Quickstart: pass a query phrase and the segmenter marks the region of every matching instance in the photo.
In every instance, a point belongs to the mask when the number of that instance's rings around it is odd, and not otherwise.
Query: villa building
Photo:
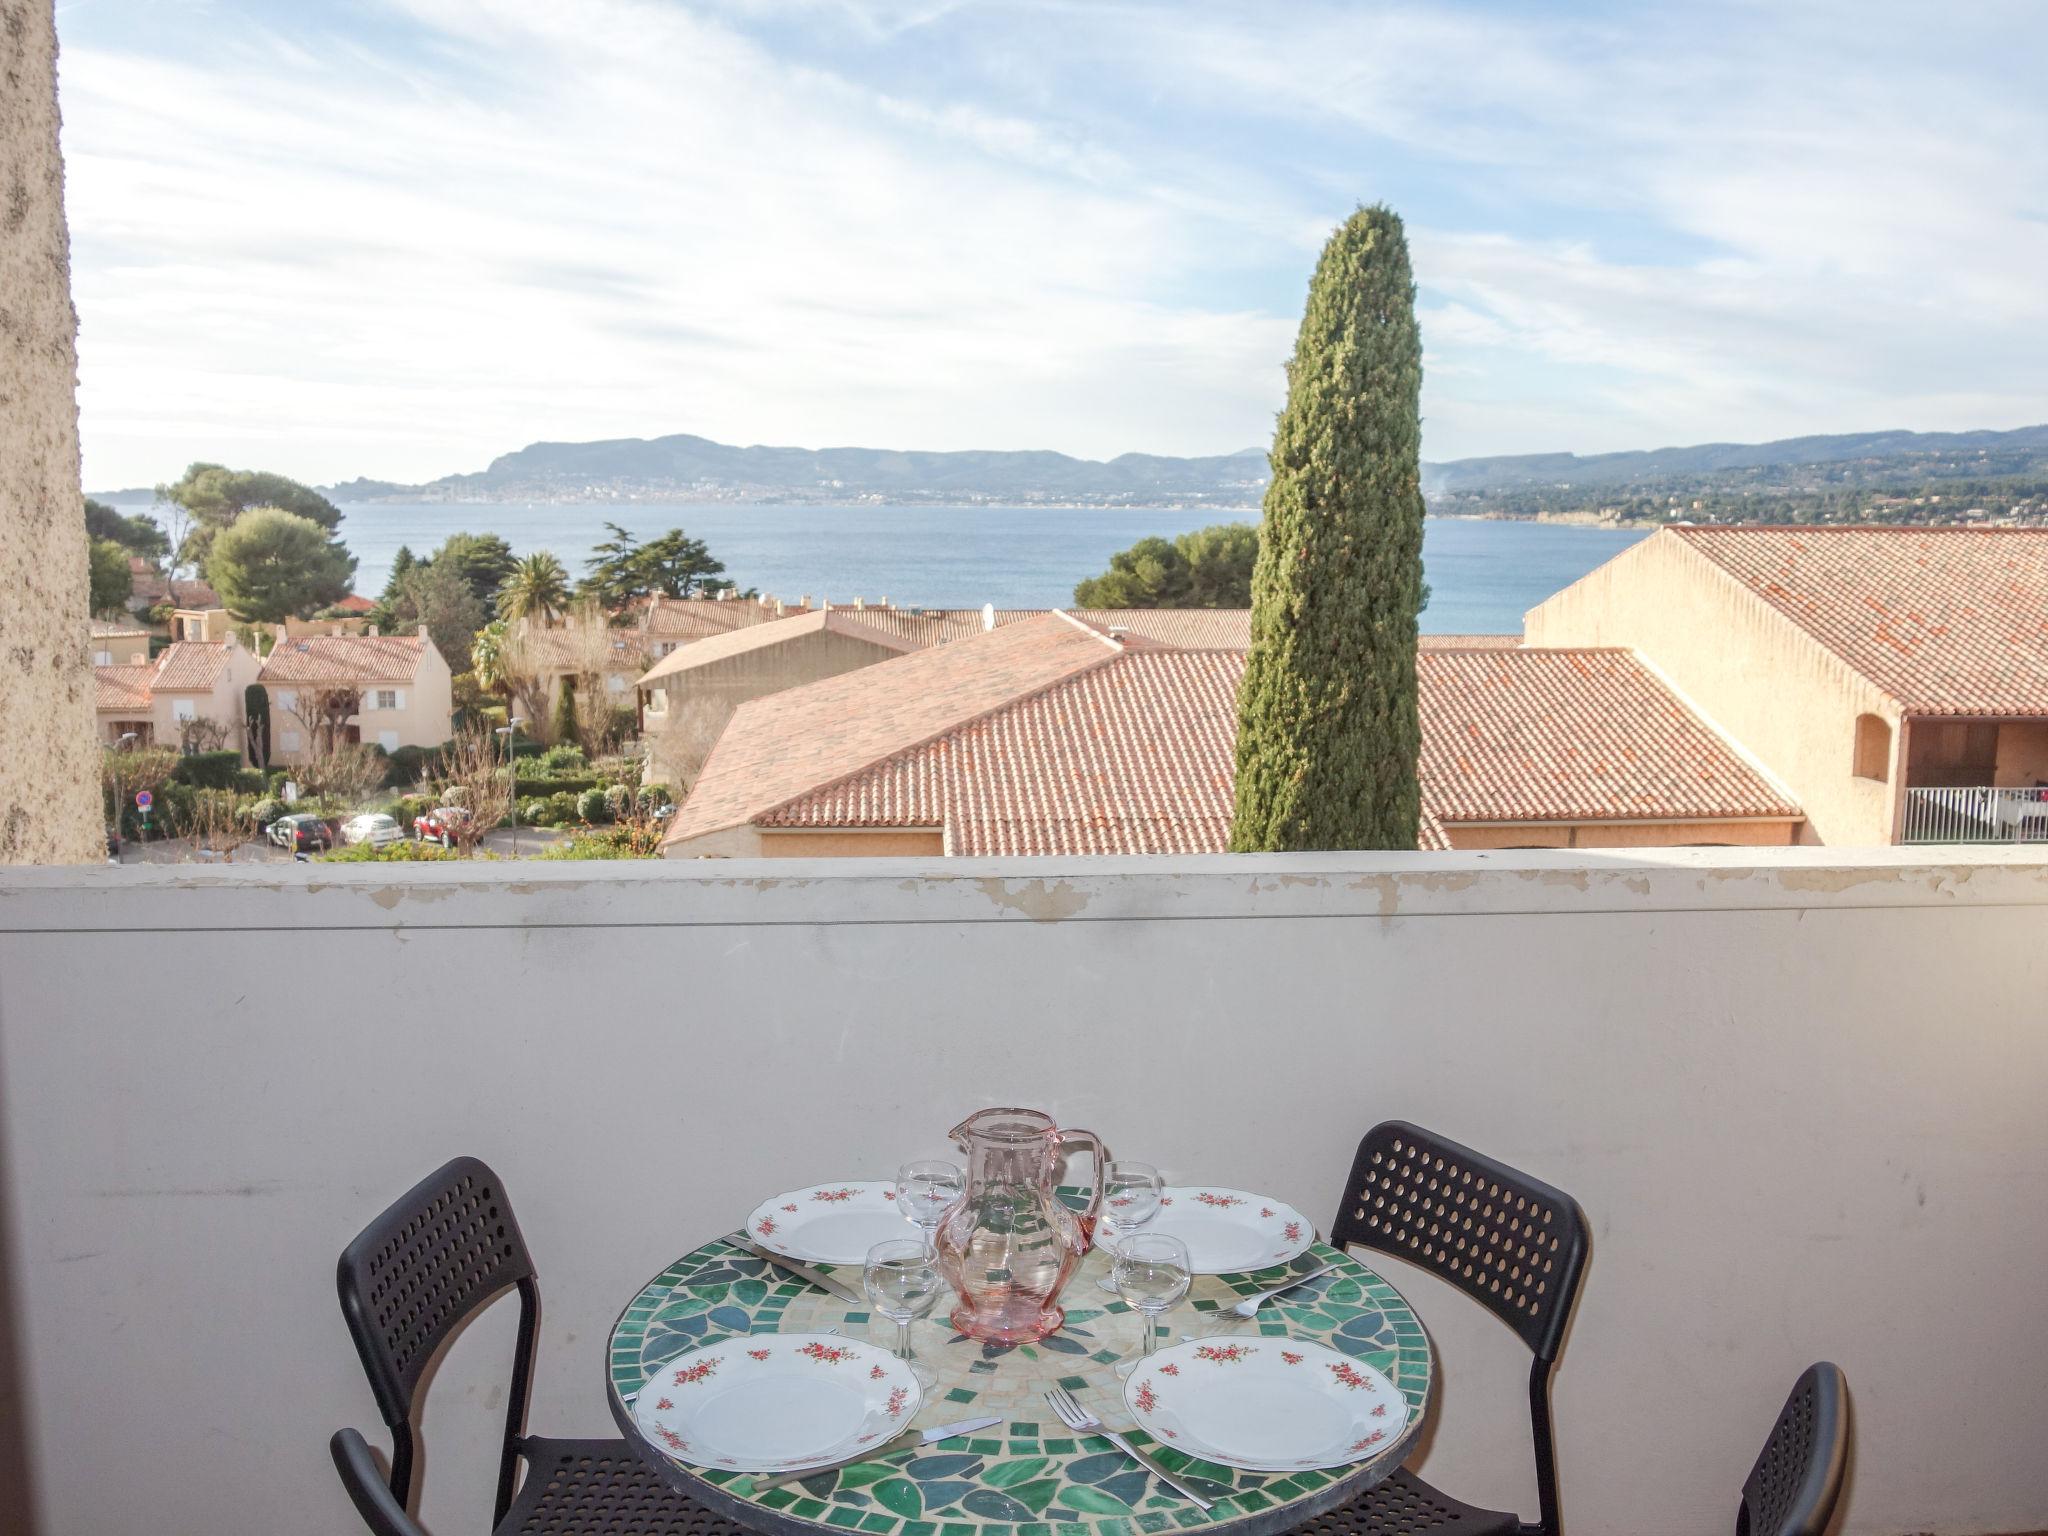
[[[695,783],[712,748],[740,703],[849,672],[912,652],[972,639],[989,631],[1045,617],[1051,609],[907,609],[863,603],[810,609],[808,596],[794,613],[747,629],[684,644],[659,659],[637,680],[651,776],[684,790]],[[1250,635],[1249,609],[1072,610],[1070,616],[1134,648],[1246,648]]]
[[[423,626],[412,636],[322,635],[280,641],[263,662],[259,679],[269,695],[271,761],[301,761],[313,752],[314,725],[320,719],[322,695],[358,694],[358,709],[343,722],[344,740],[378,745],[388,752],[406,746],[434,748],[449,739],[453,709],[451,672]]]
[[[1788,787],[1806,813],[1801,841],[1858,845],[2048,837],[2048,529],[1682,526],[1660,530],[1530,611],[1525,625],[1531,646],[1626,646],[1660,674],[1676,693]]]
[[[95,667],[146,665],[150,660],[150,632],[140,624],[120,619],[93,618],[89,623],[87,650]]]
[[[95,712],[98,738],[107,745],[178,747],[184,743],[189,725],[207,720],[220,729],[225,746],[246,751],[246,689],[258,679],[260,664],[256,656],[231,633],[218,642],[175,641],[153,661],[95,665]]]
[[[664,842],[669,856],[1028,855],[1222,852],[1228,849],[1243,646],[1178,649],[1055,610],[973,638],[746,702],[737,708]],[[1527,649],[1509,640],[1490,648],[1464,643],[1421,651],[1423,848],[1784,845],[1798,839],[1799,805],[1625,650]]]

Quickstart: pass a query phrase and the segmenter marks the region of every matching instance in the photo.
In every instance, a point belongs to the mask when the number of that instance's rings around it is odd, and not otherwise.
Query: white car
[[[344,844],[353,845],[367,842],[373,846],[382,846],[403,841],[405,835],[394,818],[385,814],[367,813],[352,817],[340,826],[340,839]]]

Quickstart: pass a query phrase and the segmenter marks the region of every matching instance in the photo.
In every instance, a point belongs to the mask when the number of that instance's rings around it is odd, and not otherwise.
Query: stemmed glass
[[[863,1272],[863,1289],[876,1310],[897,1324],[898,1334],[895,1353],[909,1368],[922,1389],[934,1385],[935,1373],[913,1358],[911,1343],[911,1323],[933,1311],[941,1286],[941,1278],[923,1238],[888,1240],[869,1249]]]
[[[959,1197],[963,1188],[963,1171],[950,1161],[932,1160],[907,1162],[897,1171],[896,1202],[903,1215],[922,1229],[927,1255],[935,1253],[935,1234],[946,1212]]]
[[[1151,1165],[1128,1161],[1111,1161],[1105,1169],[1103,1176],[1103,1201],[1098,1226],[1098,1236],[1102,1247],[1113,1256],[1120,1238],[1148,1223],[1161,1208],[1163,1183],[1159,1171]],[[1105,1277],[1098,1281],[1099,1288],[1110,1293],[1118,1292],[1113,1277]]]
[[[1144,1336],[1140,1355],[1117,1366],[1118,1375],[1129,1375],[1154,1353],[1158,1318],[1187,1296],[1191,1282],[1191,1260],[1184,1242],[1167,1234],[1138,1232],[1126,1236],[1115,1252],[1111,1275],[1119,1293],[1128,1304],[1142,1315]]]

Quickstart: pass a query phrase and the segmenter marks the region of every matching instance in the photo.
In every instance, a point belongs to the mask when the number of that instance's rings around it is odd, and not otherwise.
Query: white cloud
[[[1206,452],[1264,441],[1314,248],[1354,199],[1399,189],[1422,288],[1430,456],[1766,436],[1884,426],[2000,426],[2048,417],[2037,351],[2048,313],[2048,117],[2023,61],[2044,48],[2042,12],[2016,3],[1949,15],[1932,54],[1921,8],[1883,3],[1637,8],[1569,17],[1450,6],[1289,5],[1283,20],[1227,4],[914,0],[719,0],[705,13],[673,0],[388,0],[417,39],[267,33],[205,7],[189,18],[198,46],[171,57],[67,40],[62,69],[89,484],[160,479],[202,454],[308,475],[426,476],[470,467],[529,440],[694,431],[725,440]],[[811,46],[801,62],[773,39],[795,27]]]
[[[295,47],[213,67],[73,48],[64,60],[71,212],[77,240],[88,480],[96,485],[162,477],[223,441],[267,444],[297,473],[427,475],[463,468],[528,440],[693,431],[734,440],[1196,451],[1257,441],[1275,401],[1288,326],[1270,316],[1162,305],[1152,292],[1185,265],[1187,216],[1143,195],[1090,184],[1118,172],[1073,139],[963,108],[912,109],[830,76],[784,65],[720,26],[640,0],[558,7],[535,0],[414,0],[408,9],[461,52],[464,71],[445,78],[363,55],[328,64]]]

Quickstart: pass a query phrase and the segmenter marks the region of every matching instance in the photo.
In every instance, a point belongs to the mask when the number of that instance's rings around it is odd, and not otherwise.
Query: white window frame
[[[379,688],[370,690],[368,709],[380,711],[395,711],[404,708],[403,691],[396,689]]]
[[[186,723],[195,719],[197,715],[197,704],[195,700],[181,697],[171,700],[172,717],[175,722]]]

